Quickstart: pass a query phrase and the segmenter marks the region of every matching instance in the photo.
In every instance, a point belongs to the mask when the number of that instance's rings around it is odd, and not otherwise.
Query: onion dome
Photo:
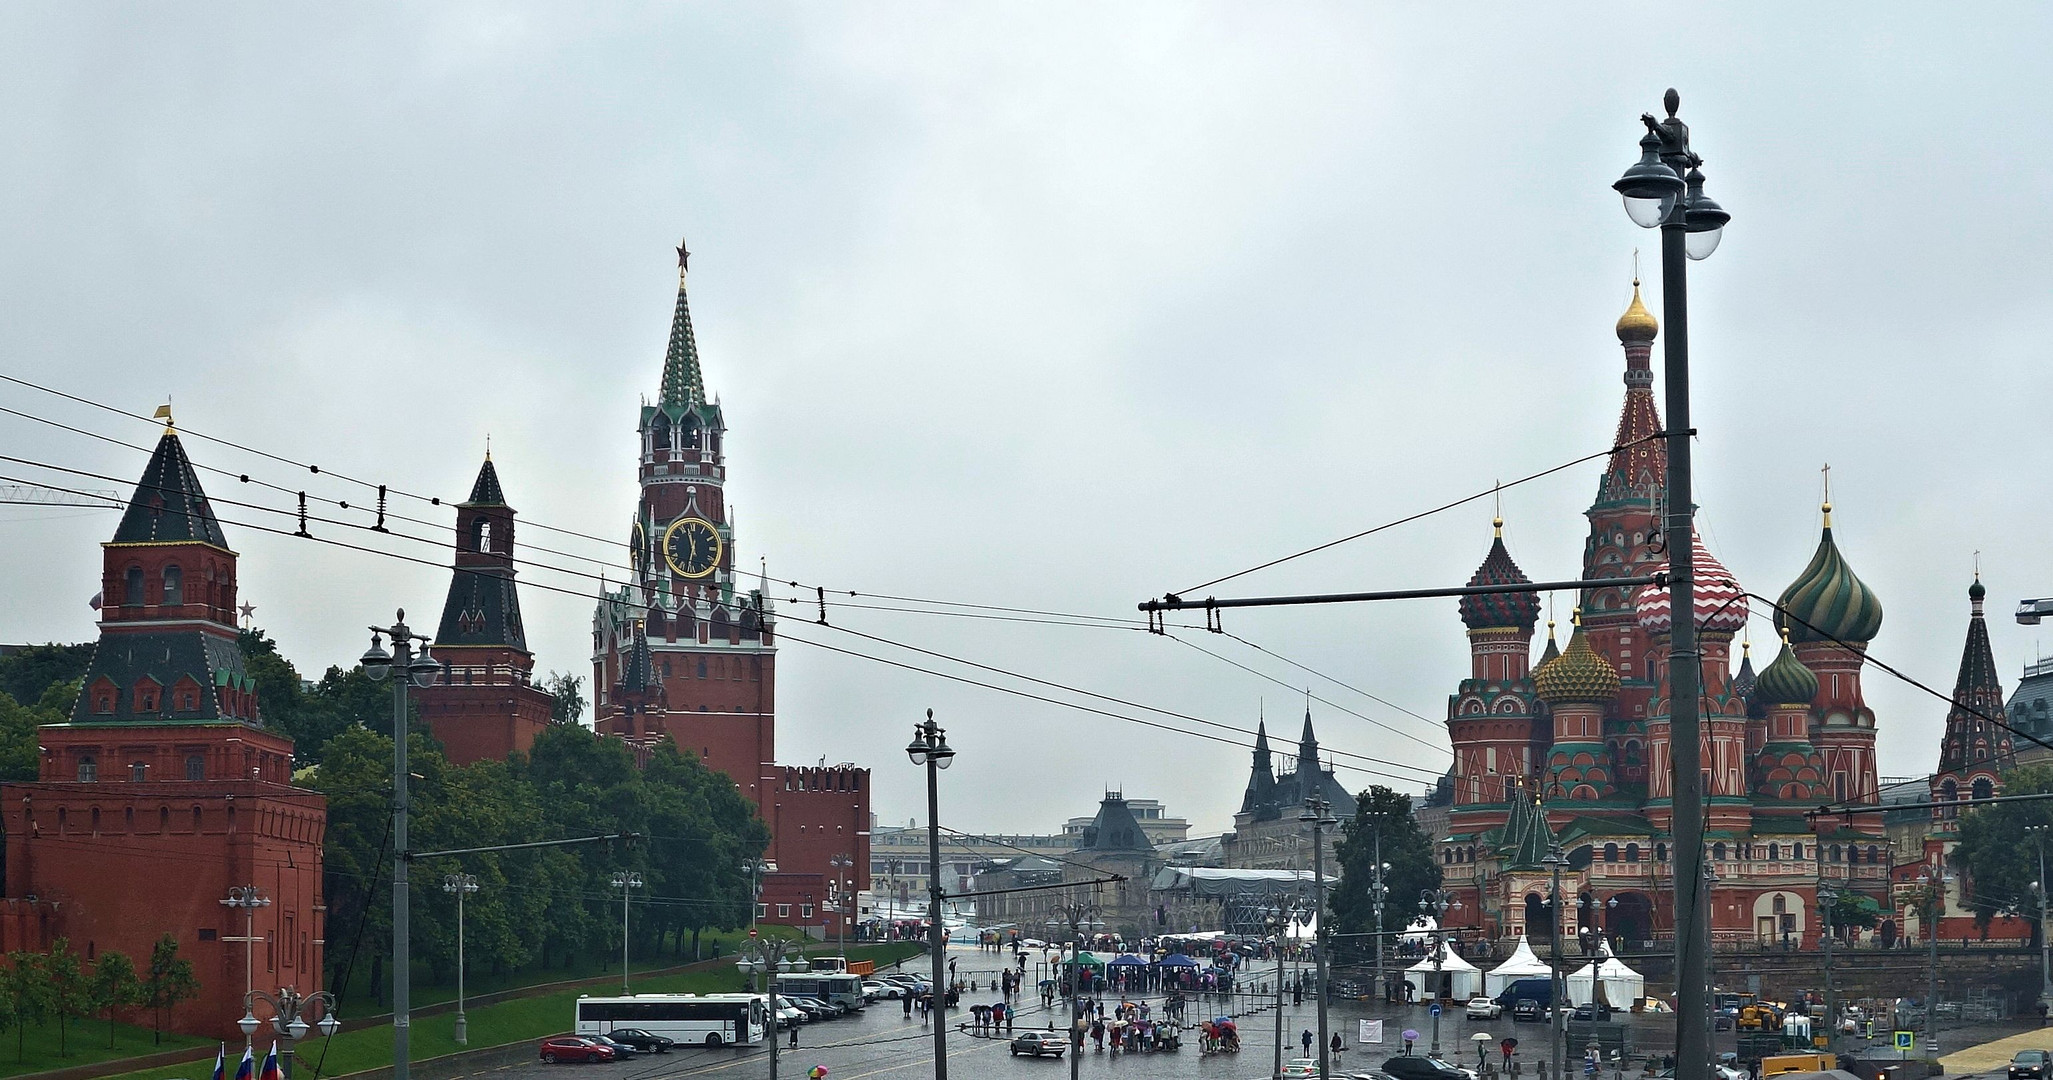
[[[1880,628],[1884,612],[1878,598],[1851,570],[1833,540],[1830,502],[1823,505],[1824,525],[1819,545],[1808,565],[1779,598],[1776,624],[1796,643],[1838,640],[1862,645],[1872,640]]]
[[[1459,609],[1462,620],[1470,630],[1505,629],[1515,628],[1530,634],[1538,619],[1540,602],[1536,594],[1529,592],[1507,592],[1469,595],[1459,598]],[[1494,520],[1496,534],[1487,556],[1468,582],[1468,586],[1530,584],[1531,580],[1514,562],[1502,541],[1502,518]]]
[[[1970,599],[1973,603],[1980,604],[1986,596],[1986,589],[1977,575],[1972,583],[1968,593]]]
[[[1578,613],[1575,629],[1567,646],[1558,657],[1542,665],[1532,676],[1538,696],[1552,706],[1573,703],[1604,703],[1615,699],[1621,688],[1620,676],[1612,664],[1590,647],[1581,627]]]
[[[1748,605],[1744,592],[1734,577],[1704,546],[1701,532],[1693,532],[1693,562],[1695,622],[1700,632],[1735,633],[1746,625]],[[1646,585],[1635,594],[1634,602],[1638,624],[1650,634],[1668,634],[1672,627],[1670,591],[1666,586]],[[1669,573],[1669,565],[1665,562],[1656,572]]]
[[[1616,323],[1616,333],[1621,343],[1648,343],[1654,340],[1658,332],[1658,323],[1641,299],[1639,284],[1635,279],[1633,296],[1630,306]]]
[[[1760,699],[1771,706],[1808,706],[1816,696],[1818,689],[1817,676],[1796,657],[1785,634],[1783,647],[1776,659],[1756,677],[1755,690]]]

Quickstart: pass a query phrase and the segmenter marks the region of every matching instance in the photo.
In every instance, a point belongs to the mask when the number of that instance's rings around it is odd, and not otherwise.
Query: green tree
[[[43,960],[49,981],[51,1009],[57,1017],[60,1037],[59,1056],[68,1056],[68,1020],[74,1016],[83,1016],[92,1011],[88,979],[80,956],[72,950],[68,938],[58,937]]]
[[[138,1004],[153,1010],[155,1039],[160,1044],[165,1011],[198,996],[201,987],[190,961],[178,956],[179,944],[172,934],[166,933],[153,946],[149,966],[140,983],[141,991]]]
[[[577,724],[581,718],[587,703],[582,693],[584,678],[568,673],[551,672],[541,685],[554,699],[552,706],[552,721],[561,724]]]
[[[80,680],[89,666],[95,647],[93,642],[67,645],[51,644],[27,646],[0,658],[0,691],[19,703],[40,701],[51,686]],[[68,714],[71,702],[67,699],[59,710]]]
[[[47,1017],[52,1006],[53,994],[46,958],[42,954],[18,951],[8,954],[8,962],[0,989],[9,1000],[17,1034],[17,1064],[24,1060],[26,1027],[32,1023],[39,1023]]]
[[[1441,874],[1428,840],[1412,814],[1411,798],[1382,786],[1373,786],[1357,796],[1356,814],[1342,825],[1343,835],[1337,849],[1341,866],[1338,886],[1328,895],[1336,931],[1343,933],[1395,932],[1403,929],[1415,915],[1415,902],[1422,891],[1440,886]],[[1379,841],[1381,861],[1390,865],[1383,875],[1386,892],[1381,925],[1377,925],[1372,892]]]
[[[142,989],[133,961],[124,953],[117,950],[108,950],[100,953],[94,966],[88,989],[89,1000],[96,1009],[105,1013],[108,1024],[108,1045],[111,1050],[115,1044],[116,1014],[122,1009],[141,1004]]]
[[[2039,837],[2025,832],[2028,826],[2053,824],[2053,801],[1991,803],[1966,810],[1959,819],[1960,843],[1953,856],[1957,865],[1965,868],[1972,883],[1970,908],[1986,934],[1989,923],[1998,915],[2017,914],[2036,920],[2038,910],[2030,885],[2039,879]],[[2009,772],[2004,779],[2004,795],[2053,793],[2053,766],[2032,766]]]

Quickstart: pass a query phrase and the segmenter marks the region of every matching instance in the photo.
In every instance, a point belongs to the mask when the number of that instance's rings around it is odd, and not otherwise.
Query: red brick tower
[[[639,475],[641,495],[628,540],[635,581],[603,598],[594,620],[594,689],[596,727],[601,732],[635,740],[659,739],[664,735],[731,778],[748,798],[765,808],[767,792],[779,784],[774,765],[774,617],[763,591],[737,589],[731,516],[725,501],[724,419],[718,403],[707,398],[694,337],[685,282],[686,250],[679,248],[680,277],[659,400],[641,409]],[[639,633],[645,633],[658,710],[618,698]]]
[[[526,751],[550,721],[553,698],[532,684],[533,657],[525,642],[513,565],[515,511],[506,503],[496,470],[488,454],[467,500],[457,506],[454,572],[431,654],[448,666],[448,676],[435,686],[416,693],[421,718],[444,747],[449,761],[460,766],[480,760],[502,760],[513,751]]]
[[[1949,846],[1957,841],[1959,802],[1985,800],[2002,792],[2002,771],[2011,764],[2012,746],[2010,732],[1993,721],[2005,717],[2004,689],[1994,661],[1983,611],[1986,590],[1977,576],[1968,592],[1972,612],[1952,699],[1958,703],[1948,711],[1937,772],[1931,778],[1933,829],[1928,849],[1936,843]]]
[[[1535,720],[1539,704],[1528,671],[1539,602],[1534,593],[1516,592],[1463,596],[1458,606],[1470,643],[1473,670],[1449,698],[1448,729],[1454,753],[1454,805],[1449,824],[1456,835],[1469,835],[1504,825],[1513,799],[1521,797],[1538,768],[1534,750]],[[1523,584],[1531,581],[1512,559],[1502,540],[1502,519],[1496,519],[1492,547],[1469,581],[1470,586]]]
[[[172,1025],[189,1033],[232,1039],[245,1004],[245,963],[253,989],[321,989],[325,908],[321,896],[325,801],[318,793],[290,786],[292,742],[265,729],[232,621],[236,598],[236,561],[175,432],[167,427],[111,541],[104,545],[102,634],[69,722],[40,728],[40,779],[0,787],[8,847],[6,948],[40,949],[62,935],[89,958],[113,948],[146,965],[156,940],[173,935],[201,981],[201,997],[173,1011]],[[254,910],[253,926],[224,904],[232,887],[255,886],[269,904]]]

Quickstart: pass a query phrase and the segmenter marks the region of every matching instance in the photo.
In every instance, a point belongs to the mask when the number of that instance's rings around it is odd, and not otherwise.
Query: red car
[[[615,1052],[610,1048],[585,1038],[569,1036],[546,1039],[540,1046],[539,1057],[544,1062],[607,1062],[615,1059]]]

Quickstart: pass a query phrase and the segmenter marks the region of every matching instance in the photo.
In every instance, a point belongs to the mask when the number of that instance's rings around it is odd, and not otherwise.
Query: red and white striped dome
[[[1746,624],[1749,611],[1746,595],[1732,574],[1703,545],[1701,532],[1693,533],[1693,565],[1695,621],[1700,632],[1737,632]],[[1646,585],[1634,595],[1635,616],[1642,629],[1651,634],[1668,634],[1672,628],[1670,592],[1666,586]],[[1665,563],[1658,568],[1659,573],[1667,573],[1670,567]]]

